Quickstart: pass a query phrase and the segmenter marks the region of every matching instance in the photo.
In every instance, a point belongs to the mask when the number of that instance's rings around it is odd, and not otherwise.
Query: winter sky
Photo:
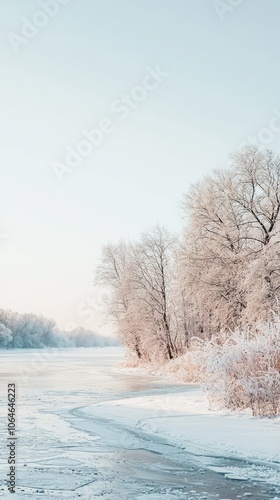
[[[41,15],[46,1],[3,0],[0,7],[1,27],[1,159],[0,276],[0,306],[23,312],[34,312],[54,317],[62,328],[70,323],[99,327],[100,317],[93,304],[95,299],[92,285],[93,273],[102,244],[122,238],[133,238],[146,228],[158,222],[165,223],[170,230],[179,230],[181,225],[180,200],[190,183],[227,162],[227,156],[249,137],[258,137],[261,144],[278,150],[280,142],[279,0],[227,0],[220,2],[207,0],[60,0],[60,7]],[[66,165],[67,147],[77,148],[90,129],[98,129],[92,151],[73,169]],[[60,181],[54,169],[58,162],[67,168]],[[32,28],[28,22],[33,21],[44,26]],[[158,70],[165,76],[151,76]]]

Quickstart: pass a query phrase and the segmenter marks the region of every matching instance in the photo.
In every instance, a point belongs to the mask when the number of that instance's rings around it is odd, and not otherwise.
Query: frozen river
[[[110,418],[93,418],[85,411],[87,406],[100,402],[144,395],[150,395],[186,391],[186,386],[167,385],[155,377],[118,373],[113,367],[122,360],[122,351],[118,348],[101,348],[97,349],[73,349],[50,352],[33,350],[0,352],[1,408],[1,473],[0,496],[8,497],[5,479],[8,471],[7,460],[7,382],[16,382],[18,391],[17,404],[17,498],[76,498],[114,500],[206,499],[229,499],[248,498],[259,500],[278,498],[274,487],[263,483],[228,479],[222,474],[209,469],[208,464],[219,466],[237,465],[245,468],[247,463],[222,457],[197,457],[166,439],[148,433],[138,428],[128,428],[114,421],[114,415]]]

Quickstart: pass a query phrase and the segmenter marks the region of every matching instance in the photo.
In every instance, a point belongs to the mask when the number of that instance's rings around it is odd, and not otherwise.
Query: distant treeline
[[[32,314],[21,314],[8,310],[0,309],[0,349],[34,349],[50,347],[60,347],[64,348],[73,347],[101,347],[118,344],[116,339],[102,336],[90,330],[82,328],[77,328],[67,332],[59,330],[54,320]]]

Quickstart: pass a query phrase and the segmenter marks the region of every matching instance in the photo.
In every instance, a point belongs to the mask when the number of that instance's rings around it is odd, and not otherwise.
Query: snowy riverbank
[[[261,419],[229,412],[217,412],[210,407],[205,393],[198,389],[193,388],[181,393],[136,397],[92,405],[83,410],[89,416],[107,419],[126,427],[133,427],[141,431],[170,439],[174,444],[193,454],[197,460],[205,463],[205,457],[221,456],[247,460],[252,463],[246,470],[236,467],[217,471],[227,474],[229,478],[244,479],[244,474],[254,480],[260,480],[275,484],[280,485],[280,459],[279,455],[280,433],[280,419]],[[263,466],[258,472],[255,478],[255,464]],[[259,475],[261,470],[264,476]],[[209,465],[211,469],[211,459]]]

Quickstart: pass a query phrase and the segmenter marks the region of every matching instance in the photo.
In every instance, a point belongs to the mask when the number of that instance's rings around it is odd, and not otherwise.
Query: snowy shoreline
[[[211,409],[205,393],[199,389],[194,388],[182,393],[168,393],[159,395],[135,397],[90,405],[82,410],[89,416],[109,420],[118,425],[136,429],[155,436],[166,438],[179,447],[194,455],[197,460],[201,460],[205,457],[227,457],[245,460],[252,462],[250,469],[251,479],[265,481],[272,484],[280,485],[280,460],[279,453],[280,431],[280,418],[274,419],[252,417],[247,414],[239,414],[231,412],[219,411]],[[236,469],[219,471],[237,479],[244,479],[244,471]],[[260,468],[258,468],[258,477],[254,477],[254,463],[263,466],[263,477],[260,477]]]

